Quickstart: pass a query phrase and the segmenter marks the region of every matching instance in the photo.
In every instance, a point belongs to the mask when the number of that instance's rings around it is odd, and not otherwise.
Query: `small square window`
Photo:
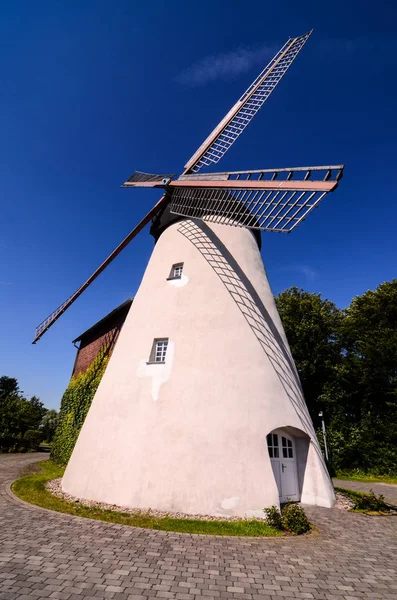
[[[183,269],[183,263],[177,263],[173,265],[172,266],[168,279],[169,280],[175,279],[179,279],[182,277]]]
[[[180,278],[182,274],[183,266],[181,265],[177,265],[179,266],[175,266],[173,270],[173,274],[175,278]]]
[[[153,341],[152,348],[149,359],[148,363],[164,363],[168,346],[168,338],[158,338]]]

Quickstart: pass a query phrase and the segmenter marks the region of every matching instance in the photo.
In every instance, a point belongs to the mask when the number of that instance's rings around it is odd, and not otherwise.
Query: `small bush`
[[[264,511],[266,515],[268,524],[275,528],[299,535],[305,533],[310,530],[310,524],[303,509],[299,505],[289,502],[283,506],[281,513],[275,505],[269,508],[265,508]]]
[[[296,504],[291,503],[287,503],[282,509],[281,513],[283,528],[288,531],[294,533],[298,535],[305,533],[310,530],[310,524],[303,509]]]
[[[283,528],[282,525],[282,517],[279,509],[275,506],[274,505],[269,508],[265,508],[264,511],[266,515],[267,521],[267,522],[270,526],[280,530]]]
[[[373,512],[389,512],[389,508],[385,502],[384,496],[381,494],[376,496],[375,492],[371,489],[368,493],[364,493],[343,488],[335,488],[335,490],[347,497],[351,499],[355,504],[354,510],[359,510]]]
[[[363,510],[374,511],[378,511],[380,512],[389,510],[384,500],[384,497],[381,493],[378,497],[371,488],[368,494],[364,494],[360,497],[358,499],[357,503],[356,508]]]
[[[27,430],[24,434],[22,442],[24,449],[33,451],[39,449],[40,443],[42,440],[42,435],[41,431],[37,430]]]

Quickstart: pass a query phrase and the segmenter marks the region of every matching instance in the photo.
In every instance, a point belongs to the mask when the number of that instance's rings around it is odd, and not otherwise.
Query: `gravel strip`
[[[46,490],[55,496],[69,502],[79,504],[86,507],[125,513],[132,515],[145,515],[157,518],[164,518],[162,517],[174,518],[212,521],[239,521],[243,518],[234,516],[193,515],[180,512],[173,513],[150,509],[142,510],[125,506],[121,506],[75,497],[67,493],[62,489],[61,478],[57,478],[46,482],[45,486]],[[356,505],[348,498],[340,493],[336,493],[336,503],[333,508],[341,510],[351,510]]]
[[[341,510],[350,510],[354,508],[355,504],[352,500],[341,493],[337,491],[336,496],[336,503],[333,508],[335,508]]]
[[[62,488],[61,483],[62,479],[58,478],[48,481],[45,485],[46,490],[55,496],[69,502],[78,503],[86,507],[97,508],[104,510],[109,510],[117,512],[127,513],[131,515],[146,515],[151,517],[160,518],[166,517],[173,518],[187,519],[211,521],[232,521],[236,522],[242,520],[242,517],[231,516],[195,515],[187,514],[180,512],[173,513],[150,509],[142,510],[125,506],[121,506],[95,501],[75,497],[65,492]]]

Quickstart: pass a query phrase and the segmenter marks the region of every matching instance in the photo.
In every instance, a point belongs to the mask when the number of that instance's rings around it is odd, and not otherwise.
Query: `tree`
[[[52,442],[58,422],[58,413],[55,409],[51,409],[47,411],[42,420],[41,426],[41,430],[43,434],[43,439],[48,442]]]
[[[342,312],[330,301],[322,299],[320,294],[312,294],[292,287],[276,297],[276,301],[298,370],[307,402],[313,421],[318,424],[318,410],[324,410],[328,428],[328,438],[334,467],[338,469],[349,469],[356,468],[381,474],[395,474],[397,470],[397,280],[383,283],[374,291],[370,290],[353,299],[349,307]]]
[[[370,290],[352,300],[350,305],[346,310],[341,331],[344,340],[345,352],[337,369],[334,381],[327,391],[328,398],[332,401],[335,407],[330,424],[330,437],[339,438],[338,449],[339,467],[344,468],[356,467],[385,474],[397,472],[397,280],[383,283],[374,291]]]
[[[355,373],[355,393],[356,401],[352,403],[357,415],[363,416],[368,414],[388,415],[391,410],[396,410],[397,396],[397,280],[381,284],[375,291],[369,290],[361,296],[355,297],[347,310],[343,328],[343,332],[348,350],[348,358]]]
[[[24,398],[22,391],[19,388],[17,379],[4,376],[0,377],[0,450],[7,452],[30,447],[30,445],[24,442],[24,434],[29,430],[37,431],[47,410],[44,406],[40,399],[35,396],[29,399]]]
[[[315,423],[318,419],[318,410],[327,410],[322,397],[327,387],[335,378],[335,372],[341,360],[342,341],[340,333],[343,320],[343,312],[338,309],[333,302],[321,298],[321,294],[310,293],[296,287],[292,287],[280,293],[275,299],[277,306],[301,381],[307,405]]]
[[[20,397],[14,393],[6,396],[2,395],[0,398],[0,450],[8,451],[17,444],[18,437],[20,433],[20,429],[19,427],[21,406],[22,402]]]
[[[13,395],[18,396],[22,395],[22,393],[19,389],[18,383],[16,378],[11,378],[3,375],[0,379],[0,399]]]
[[[38,397],[33,396],[28,400],[23,398],[20,415],[19,417],[20,421],[20,430],[22,434],[28,430],[37,430],[41,424],[43,418],[47,411],[43,404]]]

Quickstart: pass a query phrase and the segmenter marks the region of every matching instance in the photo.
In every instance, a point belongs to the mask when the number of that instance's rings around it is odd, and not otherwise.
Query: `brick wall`
[[[80,342],[80,346],[78,350],[73,370],[72,376],[76,376],[80,373],[85,371],[93,361],[99,352],[104,346],[108,346],[110,353],[113,351],[117,339],[129,310],[131,303],[129,303],[115,310],[81,336]]]

